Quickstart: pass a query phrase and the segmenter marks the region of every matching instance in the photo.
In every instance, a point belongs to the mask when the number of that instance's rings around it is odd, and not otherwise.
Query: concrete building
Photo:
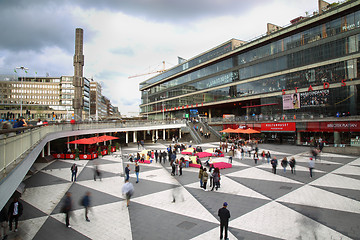
[[[2,119],[11,118],[9,119],[17,118],[22,115],[27,119],[58,120],[70,120],[73,116],[74,113],[72,103],[74,96],[74,87],[72,83],[73,79],[73,76],[49,77],[5,77],[1,74],[0,83],[0,118]],[[89,119],[90,101],[90,81],[84,77],[84,84],[82,97],[83,101],[82,115],[83,119]],[[22,114],[20,113],[21,105],[23,110]]]
[[[360,1],[348,1],[341,4],[333,4],[329,8],[319,3],[319,12],[314,12],[312,16],[296,16],[287,27],[269,26],[266,34],[246,43],[233,39],[203,53],[141,83],[140,88],[142,99],[139,112],[150,119],[175,118],[188,118],[193,113],[207,117],[209,122],[222,128],[244,125],[260,130],[267,141],[307,144],[320,136],[330,144],[340,145],[351,143],[353,139],[359,138],[360,126],[360,94],[360,75],[358,69],[360,65]],[[224,120],[229,119],[227,126]]]

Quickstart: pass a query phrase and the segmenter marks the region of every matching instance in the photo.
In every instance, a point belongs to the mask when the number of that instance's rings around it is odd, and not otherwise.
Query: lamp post
[[[23,110],[22,112],[23,98],[23,83],[24,79],[26,76],[26,75],[28,68],[27,68],[23,66],[19,67],[16,67],[16,69],[24,70],[24,74],[25,74],[22,79],[21,82],[21,95],[20,110],[20,115],[22,118],[22,114]]]

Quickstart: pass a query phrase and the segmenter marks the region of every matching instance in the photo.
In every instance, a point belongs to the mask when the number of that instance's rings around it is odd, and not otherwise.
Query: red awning
[[[104,136],[95,137],[79,139],[78,139],[67,143],[72,144],[87,144],[85,145],[95,144],[99,142],[102,142],[115,139],[118,139],[118,137],[116,137],[104,135]]]

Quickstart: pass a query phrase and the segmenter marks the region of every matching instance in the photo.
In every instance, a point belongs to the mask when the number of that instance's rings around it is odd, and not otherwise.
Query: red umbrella
[[[225,129],[219,132],[226,133],[233,133],[235,130],[231,128],[226,128],[228,129]]]

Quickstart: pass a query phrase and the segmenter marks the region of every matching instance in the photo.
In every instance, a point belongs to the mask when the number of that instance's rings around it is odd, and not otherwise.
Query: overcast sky
[[[75,29],[79,27],[84,29],[84,53],[85,57],[84,76],[102,83],[104,95],[108,97],[114,105],[119,107],[120,113],[131,115],[139,111],[140,98],[139,83],[154,75],[128,79],[129,76],[162,69],[162,61],[166,61],[166,68],[175,67],[178,56],[189,59],[197,55],[233,38],[247,41],[266,32],[266,24],[271,23],[281,26],[288,25],[292,19],[317,10],[317,0],[175,0],[21,0],[0,0],[0,72],[12,72],[15,67],[24,66],[29,68],[28,76],[46,76],[46,73],[54,77],[73,75],[73,64]]]

